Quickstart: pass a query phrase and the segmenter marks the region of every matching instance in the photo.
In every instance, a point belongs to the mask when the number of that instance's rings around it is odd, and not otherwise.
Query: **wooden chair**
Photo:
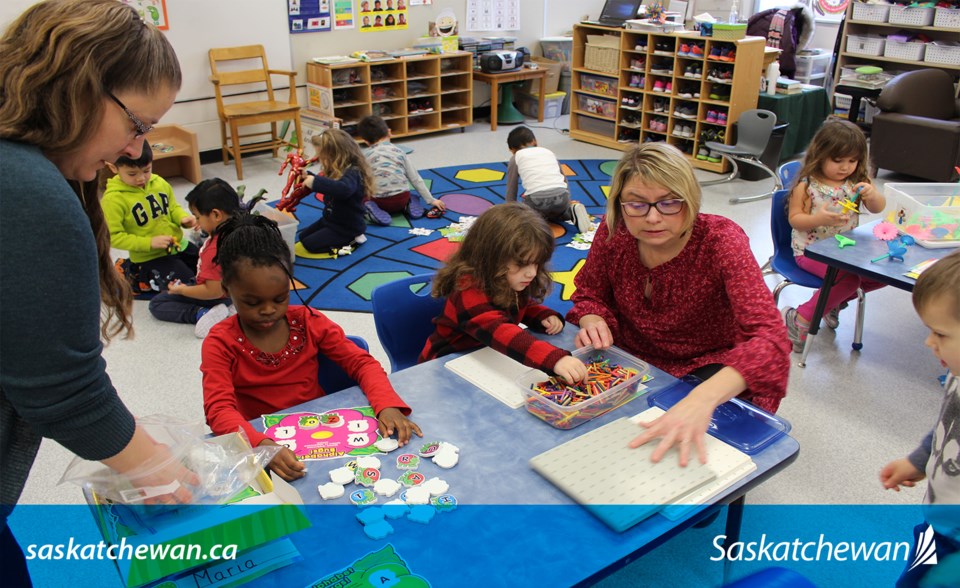
[[[269,69],[263,45],[251,45],[236,47],[209,49],[209,56],[212,75],[210,79],[214,85],[221,131],[223,161],[226,166],[229,157],[234,158],[238,180],[243,179],[241,154],[270,148],[276,158],[281,146],[288,145],[297,149],[297,144],[283,139],[283,133],[278,133],[278,122],[289,121],[294,123],[297,141],[302,136],[295,82],[296,72]],[[236,93],[266,92],[267,100],[224,103],[223,93],[227,86],[242,86]],[[285,102],[276,101],[270,75],[286,75],[289,79],[289,100]],[[239,127],[270,123],[270,130],[240,134]],[[270,138],[242,145],[242,139],[266,136]],[[227,62],[248,62],[231,64]],[[226,130],[229,124],[229,136]]]

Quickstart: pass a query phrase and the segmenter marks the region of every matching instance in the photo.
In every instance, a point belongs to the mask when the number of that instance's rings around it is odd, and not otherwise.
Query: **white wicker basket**
[[[960,44],[952,45],[946,45],[934,43],[928,43],[926,51],[924,61],[928,63],[933,63],[951,65],[960,65]]]
[[[951,28],[960,29],[960,9],[941,8],[936,8],[933,26],[941,28]]]
[[[889,13],[888,22],[891,24],[896,24],[916,26],[927,26],[932,24],[935,12],[933,8],[917,7],[907,7],[896,5],[891,5]]]
[[[860,21],[883,23],[887,21],[890,5],[867,4],[862,2],[855,2],[853,8],[853,20]]]
[[[926,44],[921,42],[901,42],[888,39],[885,44],[884,53],[884,57],[908,61],[922,61]]]
[[[848,35],[847,39],[846,50],[848,53],[865,55],[878,56],[883,55],[885,40],[883,37],[868,35]]]

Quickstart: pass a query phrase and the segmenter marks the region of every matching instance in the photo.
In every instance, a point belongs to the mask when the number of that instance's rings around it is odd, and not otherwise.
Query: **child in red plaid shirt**
[[[423,362],[455,352],[487,345],[525,365],[554,373],[571,383],[586,378],[586,366],[567,351],[537,338],[520,327],[521,321],[531,329],[553,335],[562,331],[564,324],[561,315],[540,303],[549,290],[551,280],[545,266],[555,248],[552,232],[539,214],[521,203],[506,203],[489,208],[472,225],[460,248],[434,278],[432,296],[446,298],[444,312],[435,319],[436,328],[429,338],[419,358]]]

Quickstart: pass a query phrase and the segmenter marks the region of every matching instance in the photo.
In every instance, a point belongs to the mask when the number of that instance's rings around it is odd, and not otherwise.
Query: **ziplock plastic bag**
[[[68,466],[59,483],[70,482],[98,495],[100,502],[107,501],[122,504],[149,504],[184,487],[191,495],[190,504],[223,504],[247,488],[282,448],[278,446],[267,446],[252,448],[242,432],[212,438],[205,436],[203,424],[186,422],[162,415],[153,415],[137,419],[137,423],[158,443],[168,446],[169,454],[162,460],[150,460],[127,472],[119,473],[96,461],[89,461],[76,457]],[[137,482],[165,469],[180,472],[179,479],[170,479],[166,484],[149,486]],[[169,467],[177,462],[184,467]]]

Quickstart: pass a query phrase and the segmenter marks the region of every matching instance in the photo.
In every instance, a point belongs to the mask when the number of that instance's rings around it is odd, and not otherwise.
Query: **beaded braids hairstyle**
[[[134,91],[152,93],[167,87],[180,89],[181,71],[174,50],[163,34],[151,25],[144,23],[133,8],[115,0],[48,0],[34,4],[9,25],[0,41],[0,137],[40,147],[49,155],[80,151],[97,129],[105,113],[106,92]],[[94,182],[70,182],[86,211],[97,243],[100,289],[105,312],[100,332],[106,341],[121,332],[132,333],[130,288],[112,265],[109,236]]]
[[[328,129],[318,135],[311,136],[311,142],[317,149],[317,155],[322,166],[324,175],[335,180],[341,178],[350,167],[356,168],[361,175],[364,191],[367,196],[374,194],[375,186],[372,172],[366,159],[354,138],[341,129]]]
[[[860,128],[850,121],[841,119],[832,119],[825,122],[813,137],[807,149],[802,168],[797,177],[799,179],[811,177],[817,178],[821,176],[821,168],[824,161],[835,158],[850,157],[857,159],[858,163],[856,168],[848,180],[854,183],[869,181],[868,166],[868,148],[866,138]]]
[[[493,206],[483,213],[471,226],[460,247],[437,273],[433,281],[432,296],[437,297],[447,296],[462,285],[461,279],[468,275],[473,281],[490,299],[495,306],[507,309],[521,302],[541,302],[548,293],[552,284],[546,265],[552,255],[554,247],[553,234],[544,219],[534,210],[522,203],[513,202]],[[524,292],[518,294],[511,289],[506,278],[507,264],[511,262],[521,265],[535,262],[538,266],[537,275]]]
[[[228,285],[236,278],[239,264],[246,262],[255,267],[266,267],[279,265],[292,280],[292,268],[290,251],[275,221],[261,215],[241,213],[232,217],[220,225],[218,232],[219,237],[216,257],[212,260],[221,267],[223,283]]]
[[[934,300],[942,296],[950,296],[953,315],[956,320],[960,321],[960,249],[941,259],[923,272],[917,280],[912,295],[912,299],[915,310],[920,313]]]
[[[681,151],[671,145],[661,142],[639,144],[626,152],[618,163],[614,171],[606,209],[606,223],[609,231],[608,240],[612,239],[623,218],[621,203],[621,196],[626,183],[632,179],[637,178],[645,184],[671,190],[672,196],[684,200],[684,210],[680,212],[685,215],[682,232],[688,231],[693,225],[700,211],[702,192],[699,184],[695,178],[693,168]]]

